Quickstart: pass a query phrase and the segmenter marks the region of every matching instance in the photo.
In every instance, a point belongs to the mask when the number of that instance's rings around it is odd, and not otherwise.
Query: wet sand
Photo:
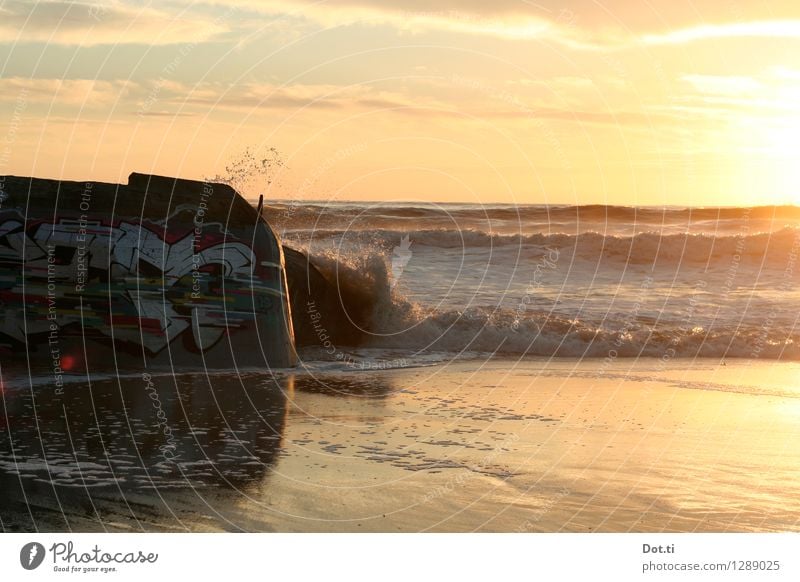
[[[26,498],[6,499],[0,510],[5,530],[146,531],[521,531],[536,532],[643,531],[800,531],[800,386],[800,364],[753,361],[661,361],[633,360],[478,361],[398,370],[293,374],[280,381],[286,398],[265,418],[246,397],[223,414],[194,415],[191,430],[174,423],[175,432],[196,432],[205,438],[199,446],[195,435],[179,448],[178,473],[163,459],[147,467],[148,479],[129,479],[128,486],[113,492],[107,481],[85,496],[77,479],[60,484],[58,505],[42,472]],[[269,382],[255,375],[244,378],[245,397],[258,385],[266,391]],[[20,479],[4,458],[3,481]],[[187,459],[189,446],[198,446],[204,459]],[[227,425],[214,433],[210,425]]]

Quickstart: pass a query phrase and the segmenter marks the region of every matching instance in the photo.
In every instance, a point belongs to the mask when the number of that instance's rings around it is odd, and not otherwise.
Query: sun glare
[[[786,201],[793,204],[800,205],[800,160],[798,160],[798,152],[800,152],[800,114],[782,119],[780,124],[769,128],[765,133],[765,152],[771,160],[770,166],[774,172],[774,183],[776,192],[780,192]]]
[[[800,150],[800,103],[797,99],[797,79],[787,79],[783,84],[755,96],[745,112],[732,125],[733,132],[728,135],[729,142],[717,144],[723,150],[738,151],[738,167],[736,171],[739,178],[748,185],[755,203],[762,203],[771,193],[771,202],[800,205],[800,162],[797,157]]]

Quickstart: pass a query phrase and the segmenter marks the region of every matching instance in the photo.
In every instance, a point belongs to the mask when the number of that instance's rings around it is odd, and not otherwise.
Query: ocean
[[[594,358],[736,358],[795,360],[800,356],[798,312],[788,306],[797,305],[800,270],[795,267],[800,243],[800,207],[711,208],[502,205],[332,202],[328,203],[272,202],[263,214],[282,236],[285,245],[304,251],[329,280],[335,280],[339,301],[365,335],[359,345],[360,361],[375,365],[388,361],[419,362],[485,357],[489,355]],[[329,345],[327,350],[306,350],[306,360],[326,359],[326,352],[345,360],[353,355],[352,345]]]

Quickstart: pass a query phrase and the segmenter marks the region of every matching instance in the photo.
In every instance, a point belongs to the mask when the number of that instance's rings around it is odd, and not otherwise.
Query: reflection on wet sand
[[[399,388],[393,383],[376,375],[361,376],[357,375],[347,376],[315,375],[295,375],[294,380],[294,389],[300,392],[310,393],[338,397],[386,398],[397,392]]]
[[[193,376],[145,375],[66,385],[63,395],[57,395],[50,386],[21,385],[3,389],[0,440],[0,486],[3,492],[0,514],[12,528],[29,530],[98,529],[118,518],[125,521],[174,516],[180,529],[181,498],[188,495],[201,500],[226,494],[240,498],[251,484],[261,481],[275,461],[281,446],[287,407],[287,394],[292,392],[293,378],[278,380],[265,374]]]
[[[746,361],[720,365],[675,363],[662,369],[660,361],[616,362],[610,366],[588,359],[576,365],[573,361],[464,363],[376,372],[299,370],[277,381],[264,374],[214,376],[142,377],[67,386],[63,398],[56,397],[50,386],[11,381],[0,393],[4,408],[0,412],[0,527],[5,531],[349,531],[617,531],[798,531],[800,452],[786,444],[796,442],[798,413],[797,366]]]

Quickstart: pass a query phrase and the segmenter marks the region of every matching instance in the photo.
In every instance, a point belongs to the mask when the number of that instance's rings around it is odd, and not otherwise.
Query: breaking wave
[[[558,249],[562,255],[586,261],[619,261],[628,264],[665,263],[718,264],[722,261],[741,261],[762,265],[786,265],[800,250],[800,228],[786,227],[773,232],[764,232],[745,235],[671,234],[647,232],[629,236],[623,236],[589,232],[578,234],[500,234],[471,230],[368,230],[356,231],[320,230],[289,233],[285,235],[287,241],[312,241],[306,245],[312,248],[338,248],[343,245],[379,248],[389,250],[406,236],[416,248],[462,249],[467,250],[541,252],[547,249]]]
[[[794,313],[785,317],[768,313],[757,322],[717,320],[703,326],[681,312],[657,318],[627,315],[607,316],[597,320],[573,318],[553,311],[478,307],[467,309],[434,309],[412,301],[391,285],[389,256],[375,251],[347,256],[329,250],[310,255],[310,261],[334,287],[339,303],[359,331],[337,341],[335,333],[330,334],[330,355],[354,346],[400,350],[412,357],[417,354],[440,352],[457,355],[468,355],[492,353],[521,356],[622,358],[626,357],[687,358],[703,357],[714,358],[734,357],[800,360],[800,330],[796,329]],[[328,333],[336,324],[326,327],[326,313],[320,313],[320,327]],[[709,250],[699,251],[695,242],[690,248],[700,256]],[[714,241],[717,253],[720,248],[720,241]],[[724,241],[724,245],[731,246],[735,241]],[[781,236],[794,236],[787,232]]]

